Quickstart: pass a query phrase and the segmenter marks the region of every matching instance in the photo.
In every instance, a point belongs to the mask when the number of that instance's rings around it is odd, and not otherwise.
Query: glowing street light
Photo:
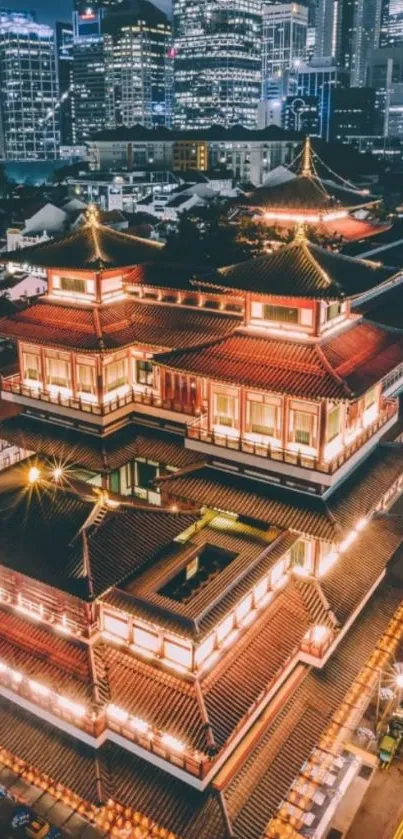
[[[32,485],[38,482],[40,478],[41,473],[39,468],[37,466],[33,466],[29,469],[28,476],[28,480],[31,485]]]

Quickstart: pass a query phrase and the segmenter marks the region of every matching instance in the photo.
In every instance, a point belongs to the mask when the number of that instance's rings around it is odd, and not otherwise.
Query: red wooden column
[[[324,459],[324,450],[326,443],[327,414],[327,404],[324,399],[320,404],[318,415],[319,426],[318,431],[318,460],[321,461]]]

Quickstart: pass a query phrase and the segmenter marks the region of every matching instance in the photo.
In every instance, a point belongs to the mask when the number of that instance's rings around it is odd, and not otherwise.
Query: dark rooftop
[[[93,136],[91,140],[100,142],[127,141],[152,142],[196,140],[253,142],[270,141],[301,142],[303,138],[300,133],[286,131],[276,126],[270,126],[264,129],[256,130],[250,130],[241,125],[236,125],[227,129],[219,125],[214,125],[207,129],[203,129],[180,131],[172,131],[167,128],[161,127],[149,129],[139,124],[128,127],[120,127],[116,129],[106,129]]]
[[[211,284],[223,287],[227,290],[236,289],[272,295],[332,300],[357,296],[387,281],[396,274],[396,269],[381,266],[377,263],[366,260],[354,259],[320,247],[310,242],[302,235],[297,235],[295,240],[273,252],[244,262],[219,269],[215,277],[211,279]],[[195,282],[205,285],[210,281],[199,280]]]
[[[59,268],[94,271],[102,269],[107,270],[127,266],[132,266],[155,259],[160,255],[161,245],[154,241],[131,236],[126,233],[109,228],[101,224],[86,223],[64,237],[55,239],[22,249],[0,254],[0,261],[4,263],[10,261],[45,268]]]

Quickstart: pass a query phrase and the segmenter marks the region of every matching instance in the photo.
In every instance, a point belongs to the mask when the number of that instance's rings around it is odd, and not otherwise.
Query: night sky
[[[9,8],[25,10],[31,10],[35,11],[39,21],[53,24],[56,20],[67,21],[71,21],[72,0],[43,0],[12,0],[12,2],[5,3],[4,6]],[[166,13],[170,8],[170,0],[155,0],[155,4],[162,8]]]

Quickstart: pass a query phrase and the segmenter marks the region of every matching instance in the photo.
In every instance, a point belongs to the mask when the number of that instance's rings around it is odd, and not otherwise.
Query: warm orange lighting
[[[55,469],[53,471],[53,477],[55,481],[60,481],[63,476],[63,469],[60,467],[55,467]]]
[[[183,752],[185,749],[185,745],[181,741],[174,737],[168,734],[163,734],[161,738],[162,744],[175,751],[179,752]]]
[[[29,469],[28,476],[28,480],[31,485],[34,484],[39,481],[41,474],[40,470],[37,466],[33,466]]]

